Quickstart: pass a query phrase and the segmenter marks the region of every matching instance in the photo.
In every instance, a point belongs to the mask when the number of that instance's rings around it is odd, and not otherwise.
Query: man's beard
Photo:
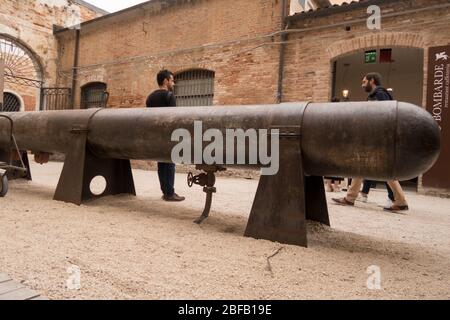
[[[364,88],[367,93],[368,93],[372,92],[372,87],[370,85],[366,85]]]

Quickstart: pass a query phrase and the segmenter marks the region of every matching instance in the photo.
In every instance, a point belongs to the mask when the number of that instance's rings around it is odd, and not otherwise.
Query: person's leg
[[[174,195],[175,194],[174,185],[175,181],[175,177],[176,165],[171,163],[168,163],[167,166],[167,174],[166,179],[167,177],[166,184],[167,182],[166,189],[166,195],[170,197]]]
[[[363,187],[361,192],[365,194],[366,195],[368,195],[370,191],[370,190],[372,187],[373,181],[369,180],[364,180],[364,182]]]
[[[407,207],[408,205],[404,194],[400,184],[398,181],[388,181],[387,183],[392,190],[394,195],[394,199],[395,199],[393,206],[400,207]]]
[[[165,163],[159,163],[158,161],[158,174],[160,185],[161,191],[165,196],[166,186],[165,180],[166,181],[165,175],[166,177]]]
[[[163,168],[162,173],[162,178],[164,189],[163,194],[164,192],[163,200],[173,202],[177,202],[184,201],[185,197],[177,195],[175,192],[174,187],[175,179],[176,165],[171,163],[164,163],[161,167]]]
[[[360,191],[363,180],[364,179],[358,178],[352,178],[352,181],[347,193],[346,198],[347,201],[352,202],[354,203]]]
[[[395,202],[395,199],[393,191],[387,182],[386,183],[386,187],[388,192],[388,196],[391,201],[394,202]]]
[[[332,179],[332,186],[333,192],[340,192],[340,180],[336,179]]]
[[[346,197],[342,198],[332,198],[333,201],[338,204],[342,205],[353,206],[358,195],[362,184],[363,179],[357,178],[356,179],[352,179],[352,183],[349,188]]]
[[[333,191],[332,186],[332,184],[330,179],[325,179],[325,182],[326,192],[331,192]]]
[[[158,173],[160,181],[162,191],[165,197],[170,197],[174,195],[174,191],[175,169],[175,165],[171,163],[158,163]]]

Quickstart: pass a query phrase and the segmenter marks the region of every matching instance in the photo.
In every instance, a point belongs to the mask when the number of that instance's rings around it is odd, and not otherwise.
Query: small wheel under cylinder
[[[0,197],[5,197],[8,191],[8,179],[6,174],[1,176],[1,182],[0,187],[1,185],[0,193]]]

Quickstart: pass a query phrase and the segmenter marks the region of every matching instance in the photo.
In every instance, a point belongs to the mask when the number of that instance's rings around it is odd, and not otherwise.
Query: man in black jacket
[[[363,79],[362,86],[369,94],[368,100],[392,100],[392,97],[388,91],[381,87],[381,76],[377,73],[368,73]],[[409,209],[402,189],[398,181],[388,181],[387,183],[392,190],[394,198],[392,205],[384,207],[384,210],[393,212],[404,211]],[[332,199],[336,204],[353,206],[356,199],[360,191],[361,186],[364,180],[360,178],[354,178],[351,185],[348,190],[346,197],[337,199],[335,198]]]
[[[369,95],[367,99],[369,101],[379,101],[394,100],[390,92],[381,86],[381,75],[377,73],[369,73],[364,77],[362,87]],[[365,180],[363,186],[361,193],[361,199],[363,202],[367,202],[368,195],[373,185],[377,185],[375,181]],[[394,198],[394,194],[388,183],[385,183],[388,193],[388,203],[385,207],[390,207],[395,200]]]
[[[159,89],[150,94],[146,101],[146,105],[148,108],[155,107],[176,107],[176,100],[173,91],[175,85],[173,73],[167,70],[163,70],[158,73],[157,78]],[[158,174],[162,192],[163,192],[163,200],[168,201],[184,201],[186,197],[182,197],[176,194],[174,188],[176,166],[172,163],[158,163]]]
[[[364,90],[369,94],[367,101],[378,101],[393,100],[393,98],[389,91],[388,91],[384,88],[381,85],[381,77],[379,74],[375,73],[369,73],[364,77],[363,82],[363,86]]]

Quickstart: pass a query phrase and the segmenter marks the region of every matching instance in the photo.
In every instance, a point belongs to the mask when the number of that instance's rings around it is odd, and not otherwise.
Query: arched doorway
[[[21,108],[31,110],[37,110],[40,99],[40,91],[43,81],[43,70],[41,64],[36,57],[32,50],[18,40],[4,34],[0,34],[0,59],[4,64],[4,73],[5,91],[11,90],[18,93],[26,103]],[[11,106],[15,101],[14,94],[10,93],[7,97]]]
[[[84,85],[81,89],[81,109],[98,108],[102,108],[106,107],[109,96],[107,89],[107,84],[100,82],[94,82]]]
[[[213,105],[214,91],[214,84],[215,72],[213,71],[201,69],[192,69],[175,74],[175,95],[177,99],[177,106],[209,106]]]
[[[331,98],[336,97],[343,101],[363,101],[367,100],[367,93],[361,88],[361,81],[365,74],[372,72],[380,73],[382,77],[382,86],[391,92],[395,100],[406,102],[421,106],[423,99],[424,59],[424,50],[420,48],[406,47],[385,46],[362,49],[341,55],[332,60],[333,78]],[[418,190],[418,177],[409,181],[402,182],[402,186],[416,191]]]

